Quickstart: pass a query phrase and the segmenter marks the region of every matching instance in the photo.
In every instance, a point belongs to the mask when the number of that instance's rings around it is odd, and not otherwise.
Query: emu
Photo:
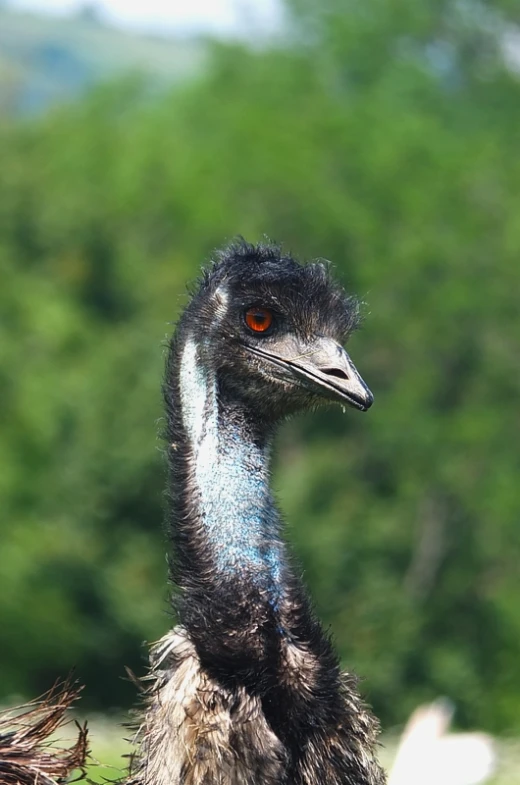
[[[173,600],[180,623],[151,648],[146,704],[137,737],[138,747],[126,785],[383,785],[385,777],[375,758],[378,724],[358,695],[355,676],[341,673],[337,654],[320,624],[283,539],[283,526],[269,487],[269,467],[273,436],[281,421],[293,414],[331,401],[366,412],[374,399],[342,346],[358,324],[358,305],[331,277],[327,266],[318,262],[302,265],[276,247],[238,242],[218,254],[213,266],[205,272],[178,324],[169,346],[164,386],[167,450],[169,512],[168,527],[171,543],[170,577],[177,590]],[[44,739],[60,722],[65,709],[78,693],[70,686],[50,697],[35,714],[24,715],[21,728],[0,725],[0,785],[62,782],[71,769],[84,764],[87,744],[85,728],[70,751],[51,750]]]
[[[302,265],[275,246],[240,242],[219,253],[182,315],[169,346],[164,387],[168,471],[169,531],[173,547],[170,574],[177,591],[175,602],[179,623],[151,649],[147,706],[139,734],[140,746],[130,779],[132,785],[381,785],[385,778],[374,757],[378,725],[359,697],[354,676],[341,674],[337,655],[318,621],[282,537],[282,524],[269,487],[269,462],[274,431],[285,417],[328,401],[366,411],[374,400],[342,345],[358,322],[358,306],[331,278],[327,267],[320,263]]]

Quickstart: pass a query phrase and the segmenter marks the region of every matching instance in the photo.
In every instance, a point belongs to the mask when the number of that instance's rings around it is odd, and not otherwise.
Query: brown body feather
[[[194,647],[181,627],[177,627],[161,639],[151,652],[152,673],[153,683],[148,694],[148,706],[145,719],[138,733],[140,752],[129,782],[159,785],[202,785],[246,785],[257,782],[274,785],[282,781],[285,759],[283,746],[266,722],[259,698],[249,695],[244,688],[227,689],[203,670]]]
[[[77,727],[77,737],[72,746],[64,747],[52,742],[51,738],[55,731],[66,723],[66,712],[78,696],[81,688],[68,681],[56,685],[38,700],[12,710],[0,713],[0,785],[53,785],[66,781],[75,770],[83,774],[88,750],[86,725]]]
[[[378,725],[357,694],[354,677],[349,674],[343,676],[343,720],[336,727],[309,733],[305,745],[297,759],[271,728],[265,716],[261,698],[252,694],[242,686],[228,688],[205,671],[185,629],[179,626],[163,637],[151,650],[150,686],[145,692],[146,708],[144,717],[135,739],[138,748],[127,785],[293,785],[337,785],[344,782],[345,769],[350,769],[352,785],[382,785],[385,776],[376,761],[375,753]],[[293,689],[308,690],[314,668],[312,656],[291,645],[285,656],[287,667],[293,672]],[[336,767],[339,758],[346,767],[338,774]],[[322,779],[315,779],[318,771]]]

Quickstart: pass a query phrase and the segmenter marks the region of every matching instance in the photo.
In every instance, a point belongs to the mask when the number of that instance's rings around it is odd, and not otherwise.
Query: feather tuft
[[[67,724],[66,713],[74,701],[78,698],[82,688],[69,679],[63,682],[56,682],[54,686],[40,698],[32,702],[7,711],[0,712],[0,785],[54,785],[67,781],[73,772],[78,771],[77,779],[82,779],[85,775],[85,766],[88,753],[87,727],[76,722],[77,737],[72,746],[66,747],[59,746],[52,738],[55,731]]]

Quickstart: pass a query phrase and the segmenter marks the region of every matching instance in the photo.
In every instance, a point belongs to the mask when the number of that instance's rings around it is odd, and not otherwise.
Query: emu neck
[[[238,596],[245,586],[248,591],[254,586],[266,599],[275,611],[281,592],[282,546],[279,536],[279,519],[269,489],[269,437],[255,420],[253,413],[223,391],[219,378],[201,363],[195,343],[189,339],[182,350],[179,375],[181,414],[182,425],[187,439],[186,452],[189,471],[188,491],[191,498],[189,508],[192,529],[193,549],[203,553],[208,581],[233,582]]]

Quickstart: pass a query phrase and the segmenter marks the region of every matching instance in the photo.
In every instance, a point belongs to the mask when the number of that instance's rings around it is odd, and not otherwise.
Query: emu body
[[[355,326],[358,310],[321,264],[300,265],[275,247],[241,244],[223,251],[202,281],[182,316],[170,344],[164,389],[167,415],[169,528],[172,544],[171,578],[179,590],[175,600],[180,624],[151,649],[151,680],[132,780],[140,785],[380,785],[385,779],[373,756],[378,725],[358,696],[354,677],[342,675],[334,649],[313,613],[305,590],[286,551],[280,518],[269,488],[269,465],[272,439],[279,422],[286,416],[328,400],[365,410],[373,399],[341,345]]]

